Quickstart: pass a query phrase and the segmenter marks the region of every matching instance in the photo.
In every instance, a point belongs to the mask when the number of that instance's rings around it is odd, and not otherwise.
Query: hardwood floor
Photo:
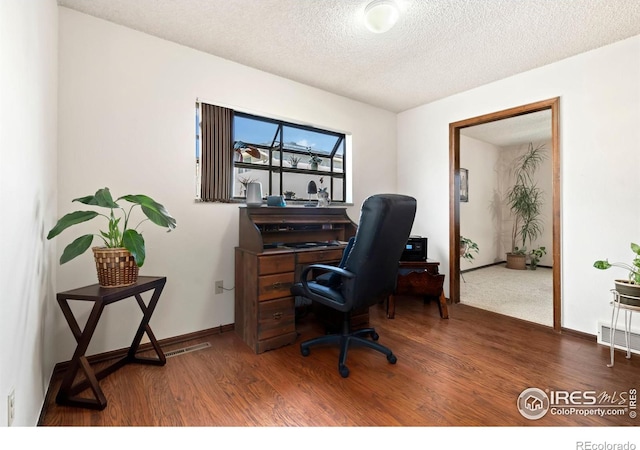
[[[306,427],[341,426],[618,426],[639,425],[640,419],[631,418],[629,409],[621,416],[546,413],[540,420],[529,420],[519,413],[516,403],[523,390],[534,387],[546,391],[593,391],[614,396],[609,402],[623,398],[629,406],[628,391],[640,388],[640,354],[625,360],[623,352],[616,351],[615,368],[607,368],[609,350],[592,340],[572,335],[558,334],[541,326],[459,304],[449,306],[450,320],[440,319],[436,302],[424,304],[417,298],[404,298],[397,301],[395,320],[386,319],[383,305],[371,308],[371,322],[380,335],[380,343],[390,347],[398,357],[397,365],[390,365],[384,356],[369,349],[357,348],[350,350],[347,362],[351,375],[344,380],[337,371],[338,350],[334,348],[313,349],[308,357],[302,357],[297,343],[322,332],[311,316],[300,321],[299,328],[301,335],[296,344],[257,355],[232,331],[168,347],[164,351],[208,341],[211,347],[168,358],[165,367],[127,365],[100,382],[109,404],[104,411],[57,406],[54,401],[61,376],[52,379],[39,426],[167,426],[172,427],[283,426]]]

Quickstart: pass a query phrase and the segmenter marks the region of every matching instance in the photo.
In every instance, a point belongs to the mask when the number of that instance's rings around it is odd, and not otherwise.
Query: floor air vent
[[[204,343],[198,344],[191,346],[183,348],[172,350],[164,353],[166,358],[168,358],[195,351],[200,350],[211,347],[209,341]]]
[[[611,328],[610,323],[606,323],[600,322],[598,329],[598,343],[608,346],[610,345],[610,332]],[[626,344],[625,340],[624,329],[616,328],[614,332],[614,344],[615,348],[621,349],[626,351]],[[631,330],[630,335],[630,349],[632,353],[640,354],[640,335],[637,331]]]

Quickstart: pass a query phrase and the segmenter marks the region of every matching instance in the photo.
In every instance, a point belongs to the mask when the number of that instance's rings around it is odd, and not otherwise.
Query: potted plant
[[[473,253],[478,254],[479,252],[479,248],[477,244],[472,240],[461,235],[460,238],[460,256],[464,259],[468,261],[469,263],[473,263],[474,257]]]
[[[605,270],[614,267],[625,269],[628,273],[628,277],[626,280],[622,279],[618,279],[614,280],[616,290],[621,296],[619,302],[636,306],[640,306],[640,300],[631,299],[627,297],[633,297],[640,298],[640,245],[632,242],[630,247],[635,256],[630,265],[625,263],[615,262],[610,264],[608,260],[598,260],[594,262],[593,266],[598,269]]]
[[[529,254],[530,258],[530,269],[532,270],[536,270],[539,263],[542,257],[542,256],[546,255],[546,247],[542,246],[538,247],[538,248],[531,250]]]
[[[295,192],[291,191],[284,191],[285,199],[290,200],[294,199],[295,195],[296,195]]]
[[[248,177],[241,177],[243,176],[237,178],[242,187],[240,190],[240,197],[246,197],[247,189],[248,185],[257,181],[256,179]]]
[[[320,207],[328,207],[330,204],[328,189],[327,187],[322,187],[320,188],[319,188],[317,193],[318,197],[318,202],[317,206]]]
[[[288,159],[289,162],[292,168],[297,168],[297,166],[301,159],[300,157],[293,155],[291,155]]]
[[[474,257],[473,253],[478,254],[479,252],[479,248],[477,244],[472,240],[461,235],[460,238],[460,256],[464,259],[468,261],[469,263],[473,263]],[[466,284],[466,281],[463,276],[460,270],[460,276]]]
[[[320,177],[319,180],[320,186],[317,191],[318,201],[317,206],[320,207],[328,207],[330,203],[329,195],[328,191],[328,187],[323,187],[323,181],[324,181],[323,177]]]
[[[309,162],[311,170],[318,170],[318,166],[322,161],[320,157],[316,155],[311,155]]]
[[[507,255],[507,268],[526,270],[526,244],[530,243],[539,237],[544,229],[541,217],[541,210],[543,203],[543,191],[537,186],[535,175],[545,157],[544,144],[534,147],[533,143],[529,143],[527,151],[515,160],[513,168],[514,184],[507,192],[506,199],[513,221],[511,237],[511,250]]]
[[[125,195],[114,201],[108,188],[101,188],[93,195],[74,199],[73,201],[110,210],[108,215],[93,211],[77,211],[64,215],[48,233],[47,239],[52,239],[71,226],[85,222],[99,216],[107,220],[106,231],[100,229],[98,234],[86,234],[76,239],[65,248],[60,259],[60,264],[64,264],[85,252],[91,245],[96,236],[102,240],[103,246],[93,248],[100,285],[106,287],[116,287],[134,284],[137,279],[138,268],[143,266],[146,256],[145,243],[142,234],[137,231],[139,226],[147,220],[170,231],[176,227],[176,221],[162,205],[146,195]],[[139,206],[146,218],[132,227],[131,214],[136,206]],[[132,203],[130,208],[126,209],[117,203],[122,200]],[[120,214],[116,215],[116,209]]]

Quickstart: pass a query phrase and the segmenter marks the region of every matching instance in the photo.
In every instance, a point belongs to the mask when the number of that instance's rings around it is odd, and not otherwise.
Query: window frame
[[[263,187],[263,196],[284,195],[284,177],[286,173],[312,175],[322,178],[329,178],[329,184],[330,199],[331,203],[347,204],[347,167],[346,163],[347,149],[347,134],[317,127],[234,110],[234,124],[236,116],[276,125],[276,129],[270,146],[260,143],[241,141],[246,144],[264,151],[268,152],[268,164],[258,164],[247,162],[233,161],[232,174],[237,169],[269,171],[268,185]],[[305,151],[289,147],[283,141],[284,127],[332,136],[337,139],[329,154],[314,152],[307,148]],[[315,170],[304,168],[294,168],[284,166],[284,159],[280,157],[278,166],[274,165],[274,152],[279,152],[282,157],[285,152],[302,156],[316,155],[321,158],[329,158],[329,170]],[[342,170],[338,173],[334,167],[336,155],[342,148]],[[342,198],[337,200],[334,196],[336,179],[341,185]],[[232,200],[244,201],[246,197],[233,195]],[[278,186],[274,186],[273,174],[277,174]],[[238,180],[234,178],[232,193],[236,191],[235,187]],[[237,142],[235,130],[232,130],[233,140]],[[300,198],[295,200],[301,201],[305,199]]]

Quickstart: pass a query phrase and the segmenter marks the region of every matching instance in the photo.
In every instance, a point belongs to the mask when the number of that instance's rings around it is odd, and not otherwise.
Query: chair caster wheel
[[[301,348],[301,352],[302,356],[306,357],[307,356],[310,354],[310,349],[308,348]]]
[[[346,366],[342,365],[339,366],[339,371],[340,375],[344,378],[347,378],[349,375],[349,370]]]
[[[371,332],[371,337],[373,341],[377,341],[379,340],[379,336],[378,333],[374,332],[372,334]]]
[[[395,355],[391,354],[387,356],[387,358],[388,362],[392,364],[396,364],[397,360],[397,357]]]

